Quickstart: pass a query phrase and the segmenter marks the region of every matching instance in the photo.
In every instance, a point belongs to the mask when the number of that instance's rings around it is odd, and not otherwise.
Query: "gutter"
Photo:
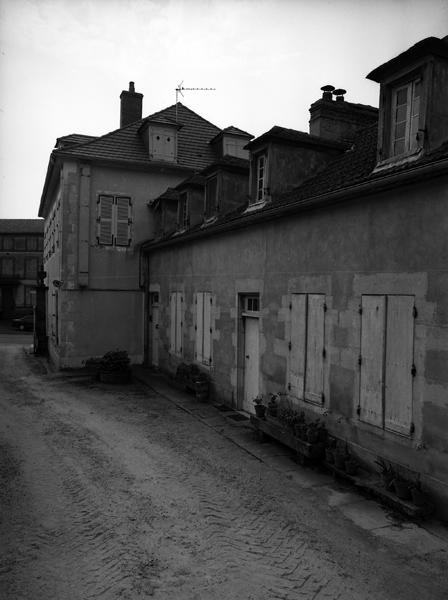
[[[232,220],[206,228],[178,237],[158,242],[142,242],[141,249],[144,252],[183,243],[217,234],[240,229],[266,221],[266,218],[276,219],[313,209],[320,208],[349,200],[362,195],[372,195],[398,186],[411,184],[415,182],[419,182],[430,177],[448,175],[448,158],[403,172],[383,176],[379,178],[327,193],[284,205],[273,205],[261,211],[251,213],[247,216],[241,215]]]

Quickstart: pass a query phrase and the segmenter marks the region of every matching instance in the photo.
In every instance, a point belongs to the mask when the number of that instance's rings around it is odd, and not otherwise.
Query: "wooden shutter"
[[[176,303],[177,293],[174,292],[170,294],[170,352],[175,354],[176,348]]]
[[[298,398],[302,399],[304,392],[305,368],[306,330],[306,294],[292,294],[290,306],[291,310],[291,324],[289,354],[289,376],[288,387],[291,395]]]
[[[360,420],[382,427],[383,423],[383,413],[382,402],[384,377],[383,373],[385,330],[385,311],[386,303],[385,296],[362,296],[361,338],[361,362],[360,385]]]
[[[203,320],[204,294],[201,292],[196,294],[196,360],[202,363],[203,357]]]
[[[177,291],[176,296],[176,315],[175,350],[177,354],[182,354],[182,344],[183,338],[182,333],[183,329],[182,314],[182,309],[183,297],[181,293]]]
[[[389,296],[387,300],[386,354],[385,391],[385,428],[398,433],[409,435],[411,430],[412,414],[412,378],[414,331],[414,296]]]
[[[98,216],[97,220],[98,224],[97,237],[99,244],[110,245],[113,243],[113,214],[114,198],[111,196],[100,196],[98,202]]]
[[[305,384],[305,399],[309,401],[321,404],[323,396],[323,363],[324,341],[324,316],[325,296],[321,295],[309,294],[308,299],[307,325],[306,361]]]
[[[116,197],[116,237],[115,242],[117,246],[128,246],[131,241],[131,202],[130,198],[124,197]]]
[[[203,333],[203,360],[204,364],[210,365],[212,361],[211,352],[212,348],[211,339],[212,334],[211,325],[211,316],[212,298],[211,293],[204,293],[204,302],[203,300],[204,308]]]

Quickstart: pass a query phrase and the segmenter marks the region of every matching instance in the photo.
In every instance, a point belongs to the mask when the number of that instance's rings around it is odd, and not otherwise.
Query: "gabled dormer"
[[[181,233],[201,223],[203,216],[203,205],[205,178],[200,175],[196,174],[177,185],[175,189],[178,194],[177,223],[177,232]]]
[[[386,169],[396,165],[416,160],[425,154],[435,149],[448,139],[448,36],[442,39],[432,37],[422,40],[406,51],[372,71],[367,78],[380,83],[380,101],[377,164],[376,170]]]
[[[220,216],[236,209],[242,206],[246,203],[249,189],[248,181],[249,171],[249,161],[245,159],[227,155],[223,157],[202,171],[205,181],[205,194],[203,198],[203,214],[204,224],[206,225],[214,221]]]
[[[250,153],[249,202],[248,210],[254,210],[263,206],[274,199],[278,195],[295,187],[324,167],[330,160],[338,156],[348,148],[347,144],[275,125],[272,129],[253,140],[246,146]]]
[[[210,143],[218,159],[228,156],[248,160],[249,158],[249,151],[245,148],[248,143],[254,136],[244,131],[233,126],[229,126],[221,131],[217,136],[210,141]]]
[[[154,119],[149,118],[145,120],[140,129],[140,133],[143,138],[144,144],[147,149],[150,160],[171,163],[177,163],[178,143],[178,131],[182,126],[169,118],[161,115]]]

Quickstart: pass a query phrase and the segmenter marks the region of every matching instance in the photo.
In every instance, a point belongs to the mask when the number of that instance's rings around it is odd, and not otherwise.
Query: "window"
[[[3,241],[3,250],[13,250],[14,246],[14,238],[13,238],[9,236],[4,236]]]
[[[16,237],[15,240],[15,250],[20,251],[21,251],[25,250],[26,246],[26,238],[24,237]]]
[[[392,90],[392,108],[391,131],[391,156],[397,156],[413,150],[417,149],[419,145],[419,126],[420,110],[421,80],[417,79],[404,85],[397,87]]]
[[[36,258],[29,258],[25,259],[25,279],[36,279],[37,277],[38,265],[38,259]]]
[[[266,155],[261,155],[257,157],[256,166],[256,202],[260,202],[264,200],[266,188]]]
[[[322,404],[324,400],[324,362],[326,353],[324,344],[325,334],[325,315],[326,309],[325,296],[321,294],[292,294],[290,305],[290,333],[288,371],[288,391],[294,397],[318,404]]]
[[[242,300],[243,302],[243,312],[258,312],[260,309],[260,302],[259,295],[257,294],[250,294],[243,296]]]
[[[178,209],[178,226],[180,230],[186,230],[189,226],[189,208],[188,195],[186,191],[180,194]]]
[[[33,286],[25,286],[24,289],[24,305],[28,307],[33,306],[35,303],[35,298],[36,294],[35,289]]]
[[[2,258],[0,261],[0,275],[4,277],[12,277],[14,274],[14,259],[12,258]]]
[[[182,356],[183,322],[183,294],[180,292],[172,292],[170,295],[170,353]]]
[[[205,218],[209,219],[213,217],[217,214],[219,208],[218,203],[218,198],[217,194],[218,190],[217,177],[215,176],[208,179],[206,183],[205,196]]]
[[[28,237],[26,241],[26,247],[28,251],[37,251],[37,238],[33,237]]]
[[[97,230],[97,242],[101,245],[129,246],[131,242],[131,226],[132,222],[131,213],[132,206],[130,197],[126,197],[106,195],[100,195],[98,201]]]
[[[195,332],[196,336],[195,355],[196,360],[206,365],[212,365],[212,325],[211,321],[212,301],[212,295],[208,292],[200,292],[196,294],[196,319]]]
[[[404,435],[410,435],[412,428],[412,393],[414,368],[413,361],[414,320],[416,314],[415,309],[414,296],[384,295],[363,295],[361,306],[361,340],[360,369],[360,396],[358,412],[361,421]]]

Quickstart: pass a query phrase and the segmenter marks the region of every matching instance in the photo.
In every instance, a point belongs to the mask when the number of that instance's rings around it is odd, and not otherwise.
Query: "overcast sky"
[[[321,95],[320,86],[328,84],[346,88],[348,101],[378,105],[378,85],[364,78],[371,70],[425,37],[448,35],[448,0],[0,0],[0,218],[36,218],[49,157],[57,137],[72,133],[102,135],[119,127],[119,95],[132,79],[137,91],[143,93],[143,116],[174,104],[176,99],[175,89],[181,81],[185,87],[214,87],[216,91],[186,91],[180,101],[221,128],[234,125],[258,136],[276,124],[308,132],[309,105]]]

